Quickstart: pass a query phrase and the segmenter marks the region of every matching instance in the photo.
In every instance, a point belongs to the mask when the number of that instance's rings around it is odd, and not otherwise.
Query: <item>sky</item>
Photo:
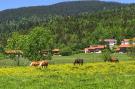
[[[16,8],[23,7],[34,6],[45,5],[49,5],[61,2],[68,1],[74,1],[72,0],[0,0],[0,12],[2,10]],[[135,0],[101,0],[104,1],[112,1],[124,3],[135,3]]]

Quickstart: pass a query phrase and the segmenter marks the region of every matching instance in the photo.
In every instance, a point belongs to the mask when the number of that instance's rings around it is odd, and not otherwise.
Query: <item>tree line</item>
[[[1,39],[1,44],[5,46],[7,43],[8,42],[7,39],[11,37],[12,33],[13,32],[17,32],[22,35],[24,36],[29,34],[32,29],[36,27],[42,27],[50,32],[54,38],[54,46],[55,48],[59,48],[65,50],[71,50],[75,52],[88,46],[92,44],[100,44],[98,39],[112,38],[116,37],[114,38],[120,43],[121,40],[125,38],[131,38],[135,37],[135,24],[134,26],[135,18],[135,10],[134,5],[129,5],[129,6],[121,8],[99,12],[91,13],[83,13],[79,15],[71,16],[50,15],[49,16],[43,15],[39,16],[24,17],[17,20],[5,21],[7,22],[0,23]]]

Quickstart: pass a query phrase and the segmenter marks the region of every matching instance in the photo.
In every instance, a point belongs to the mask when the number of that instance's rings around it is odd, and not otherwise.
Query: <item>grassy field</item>
[[[60,64],[73,63],[73,61],[77,58],[83,58],[85,63],[92,63],[99,62],[103,62],[104,60],[102,56],[102,54],[89,54],[79,53],[81,54],[77,54],[69,56],[53,56],[51,61],[48,62],[51,64]],[[7,58],[1,55],[0,63],[0,67],[7,66],[16,66],[17,64],[18,63],[14,60],[8,59],[4,59]],[[121,61],[132,61],[132,58],[128,56],[125,54],[112,54],[119,59]],[[31,62],[26,59],[22,58],[20,58],[20,65],[23,66],[28,66],[30,63]]]
[[[135,62],[133,61],[126,61],[128,62],[112,63],[106,63],[102,62],[92,63],[86,63],[85,65],[81,66],[75,65],[77,66],[73,66],[73,64],[61,64],[49,65],[49,67],[44,69],[32,67],[12,67],[0,68],[0,89],[134,89],[135,87]]]
[[[85,63],[91,62],[89,63],[98,62],[103,62],[104,60],[102,56],[102,54],[98,54],[92,53],[94,54],[90,53],[86,54],[82,53],[78,54],[77,54],[69,56],[53,56],[53,58],[52,62],[56,64],[58,64],[63,63],[61,64],[66,63],[73,63],[74,59],[79,58],[83,58]],[[112,54],[119,59],[121,61],[129,61],[133,59],[125,54]]]

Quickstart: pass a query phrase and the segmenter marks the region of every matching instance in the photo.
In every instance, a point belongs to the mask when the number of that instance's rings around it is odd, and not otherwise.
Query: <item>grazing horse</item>
[[[83,65],[83,59],[75,59],[74,64],[74,65],[79,64],[79,65]]]
[[[41,61],[39,66],[43,68],[46,67],[47,69],[48,65],[48,61]]]
[[[40,61],[34,61],[32,62],[31,62],[30,66],[35,66],[35,67],[40,65]]]
[[[118,62],[120,61],[116,58],[112,57],[110,61],[111,62],[119,63]]]
[[[112,57],[108,60],[104,60],[105,62],[108,61],[109,62],[113,62],[118,63],[120,61],[117,59],[118,58]]]

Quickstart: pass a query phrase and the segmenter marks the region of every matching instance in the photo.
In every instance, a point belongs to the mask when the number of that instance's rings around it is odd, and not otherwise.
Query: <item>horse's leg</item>
[[[116,63],[120,62],[118,61],[120,60],[116,60]]]
[[[83,62],[80,64],[83,65]]]

